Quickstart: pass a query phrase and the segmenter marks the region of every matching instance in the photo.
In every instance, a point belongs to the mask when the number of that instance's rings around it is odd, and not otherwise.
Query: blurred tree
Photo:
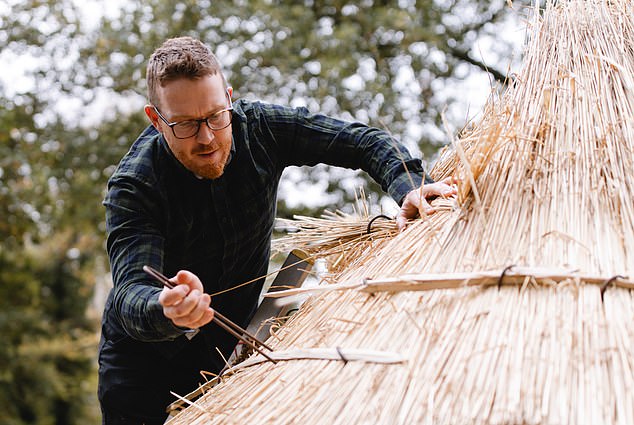
[[[509,15],[504,0],[418,0],[381,1],[307,0],[238,0],[219,2],[207,0],[131,0],[105,3],[87,0],[8,0],[0,6],[0,58],[9,65],[0,77],[0,333],[0,424],[96,423],[94,373],[98,310],[91,310],[92,291],[98,270],[107,271],[104,246],[103,210],[100,205],[108,176],[147,122],[141,110],[145,96],[145,65],[150,53],[168,37],[191,34],[210,44],[223,64],[237,96],[293,105],[386,128],[417,153],[429,160],[445,138],[441,125],[441,111],[466,95],[453,89],[461,80],[476,73],[483,73],[502,81],[512,46],[497,36]],[[279,215],[290,216],[294,211],[314,215],[326,205],[340,207],[351,202],[354,186],[362,185],[378,199],[380,190],[358,173],[319,167],[291,171],[285,178],[293,184],[281,186]],[[332,195],[296,203],[289,188],[317,181]],[[20,68],[28,78],[9,78],[5,71]],[[465,118],[461,112],[447,116],[454,125],[461,125]],[[479,43],[491,45],[484,60],[479,53]],[[107,6],[106,14],[95,20],[95,11]]]
[[[38,117],[46,107],[34,94],[14,96],[13,102],[0,100],[0,228],[0,337],[0,424],[71,424],[94,423],[98,417],[95,407],[94,372],[96,337],[96,321],[88,319],[87,310],[92,291],[91,272],[94,268],[93,252],[102,246],[102,236],[96,234],[94,227],[98,220],[94,212],[89,221],[68,210],[68,204],[80,206],[91,198],[73,199],[74,193],[63,184],[70,184],[70,176],[58,177],[64,173],[67,148],[61,148],[65,131],[59,124],[42,127],[38,122]],[[95,209],[84,204],[83,210]]]

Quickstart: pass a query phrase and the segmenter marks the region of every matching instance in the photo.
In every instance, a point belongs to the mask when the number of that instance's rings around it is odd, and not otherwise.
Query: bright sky
[[[480,72],[474,72],[475,68],[465,65],[465,73],[472,74],[466,79],[441,89],[449,97],[454,96],[463,100],[447,106],[446,114],[449,122],[464,122],[470,117],[479,112],[486,101],[490,92],[490,84],[487,76]],[[35,69],[40,60],[32,55],[28,50],[17,53],[4,48],[0,53],[0,61],[11,66],[5,66],[0,73],[0,81],[4,86],[9,97],[19,93],[33,91],[35,86],[32,78],[26,75],[28,71]],[[95,28],[103,15],[113,18],[118,16],[125,5],[124,0],[114,0],[106,2],[94,0],[73,0],[83,14],[82,21],[89,28]],[[486,63],[500,60],[495,55],[495,40],[481,39],[477,45],[478,51],[471,54]],[[369,78],[374,72],[372,63],[360,65],[359,73],[347,78],[344,83],[352,89],[362,89],[364,78]],[[418,84],[409,67],[403,67],[403,73],[392,83],[396,88],[400,87],[415,91]],[[505,33],[505,39],[515,40],[518,50],[522,43],[524,31],[512,22],[499,32]],[[18,4],[20,0],[6,0],[0,4],[0,16],[10,13],[12,6]],[[78,108],[81,102],[62,98],[60,109],[66,111]],[[410,132],[413,140],[424,130],[411,125]],[[106,93],[98,93],[98,103],[111,102]],[[115,103],[130,103],[129,97],[121,99],[113,99]],[[492,64],[499,68],[506,66],[513,58],[507,58],[507,63]],[[314,67],[319,68],[319,64],[315,62]],[[411,101],[405,97],[404,102]],[[133,100],[134,107],[138,101]]]

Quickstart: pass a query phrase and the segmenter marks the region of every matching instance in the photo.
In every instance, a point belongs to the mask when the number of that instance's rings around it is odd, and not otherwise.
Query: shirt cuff
[[[151,313],[152,324],[156,333],[162,336],[164,339],[169,340],[175,339],[183,335],[194,334],[187,338],[189,339],[193,338],[198,331],[197,329],[191,330],[193,329],[182,328],[175,325],[172,321],[164,315],[162,307],[157,299],[149,301],[148,309]]]
[[[434,181],[423,169],[420,159],[413,159],[404,162],[400,165],[401,171],[394,179],[388,188],[389,195],[401,206],[406,195],[411,191],[420,187],[421,185],[426,184],[433,183]]]

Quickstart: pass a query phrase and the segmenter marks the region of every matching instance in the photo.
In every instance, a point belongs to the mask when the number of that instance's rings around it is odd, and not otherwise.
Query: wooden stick
[[[258,346],[264,347],[270,351],[274,351],[272,349],[242,328],[215,310],[212,321],[242,342],[262,355],[275,364],[275,360],[261,350]],[[175,287],[173,283],[165,276],[161,273],[149,266],[144,265],[143,270],[161,283],[166,287],[171,289]],[[246,338],[242,335],[246,335],[249,339]]]
[[[519,285],[525,283],[526,279],[531,278],[536,284],[549,284],[576,279],[583,280],[586,284],[603,285],[608,281],[615,286],[627,289],[634,289],[634,281],[620,276],[601,276],[577,273],[573,270],[559,270],[540,268],[516,267],[502,274],[505,269],[484,271],[449,273],[438,273],[403,275],[389,278],[375,279],[365,279],[360,283],[343,282],[336,284],[305,288],[296,288],[264,294],[264,298],[280,298],[304,294],[316,294],[334,291],[359,290],[372,293],[379,292],[424,291],[439,289],[454,289],[467,287],[496,285],[500,284],[509,285]]]

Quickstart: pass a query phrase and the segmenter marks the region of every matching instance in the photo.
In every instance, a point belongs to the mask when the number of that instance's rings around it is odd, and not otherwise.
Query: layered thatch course
[[[315,294],[268,342],[281,352],[313,348],[339,349],[340,360],[292,360],[254,365],[235,372],[172,420],[170,424],[236,423],[335,424],[593,423],[634,423],[634,303],[630,289],[634,270],[634,6],[630,0],[569,0],[547,5],[543,13],[533,12],[523,67],[507,91],[490,102],[481,119],[442,156],[431,174],[437,179],[454,173],[461,179],[459,199],[442,201],[442,211],[414,223],[402,234],[354,244],[354,255],[333,254],[345,268],[332,279],[338,282]],[[344,354],[351,349],[401,355],[404,362],[353,361]],[[304,249],[318,249],[319,229],[316,225]]]

